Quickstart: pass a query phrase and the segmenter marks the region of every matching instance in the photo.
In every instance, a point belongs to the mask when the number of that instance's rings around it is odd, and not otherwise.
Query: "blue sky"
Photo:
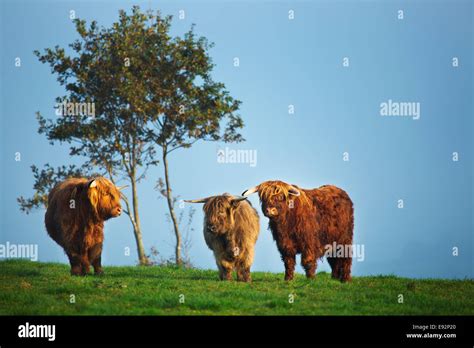
[[[59,45],[63,47],[78,37],[69,16],[71,9],[81,18],[107,26],[117,19],[119,9],[129,10],[134,3],[174,15],[172,31],[179,36],[195,23],[197,32],[216,44],[210,53],[215,63],[214,78],[225,83],[232,96],[242,101],[241,114],[246,124],[242,132],[247,141],[240,144],[197,143],[192,149],[172,152],[170,173],[174,192],[182,198],[196,198],[226,192],[238,194],[247,188],[269,179],[279,179],[307,187],[334,184],[348,191],[355,205],[355,243],[364,245],[365,260],[353,264],[353,275],[390,274],[413,277],[473,278],[473,268],[473,72],[473,4],[469,1],[307,1],[295,2],[273,1],[258,2],[242,1],[153,1],[137,2],[113,1],[3,1],[0,6],[1,33],[0,180],[0,243],[38,243],[40,261],[68,262],[62,251],[47,235],[43,223],[44,209],[25,216],[19,210],[15,197],[32,195],[33,180],[29,165],[78,163],[69,157],[67,146],[51,146],[43,136],[37,134],[36,110],[48,117],[54,118],[54,98],[64,93],[48,67],[37,61],[32,50]],[[152,169],[139,187],[140,207],[144,241],[147,251],[154,245],[164,257],[172,256],[174,242],[165,202],[153,188],[163,169],[161,165]],[[106,223],[103,264],[135,264],[137,259],[132,231],[127,217],[123,216]],[[261,227],[253,270],[283,272],[283,265],[267,227],[268,221],[261,213]],[[196,206],[193,224],[191,259],[196,266],[215,269],[214,259],[202,236],[202,209]],[[421,119],[380,116],[380,104],[389,101],[420,103]],[[257,165],[217,163],[216,152],[225,147],[257,151]],[[319,270],[330,270],[326,262],[319,262]],[[186,19],[178,20],[179,10],[185,10]],[[459,59],[459,67],[452,67],[453,56]],[[21,57],[21,67],[15,67],[15,57]],[[349,57],[349,67],[343,67],[343,57]],[[21,162],[15,162],[15,152],[21,152]],[[132,255],[124,256],[125,247],[131,247]],[[294,10],[295,18],[288,20],[288,10]],[[397,208],[399,198],[404,200],[404,209]],[[290,104],[295,106],[295,114],[287,113]],[[234,57],[239,57],[240,67],[234,67]],[[457,162],[452,160],[452,152],[460,154]],[[349,153],[349,161],[343,161],[343,152]],[[453,257],[453,247],[458,247],[459,255]],[[398,10],[403,10],[404,19],[398,19]],[[249,198],[258,207],[257,196]]]

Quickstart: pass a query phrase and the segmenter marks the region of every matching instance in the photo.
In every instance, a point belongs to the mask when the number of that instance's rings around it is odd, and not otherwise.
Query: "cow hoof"
[[[82,273],[81,269],[77,269],[77,268],[75,269],[71,269],[70,274],[73,276],[81,276],[82,274]]]
[[[100,276],[99,277],[104,275],[104,272],[102,270],[94,272],[95,277],[96,276]]]

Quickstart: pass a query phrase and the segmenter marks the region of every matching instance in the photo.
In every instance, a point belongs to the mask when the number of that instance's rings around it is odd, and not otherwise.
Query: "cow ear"
[[[91,204],[94,208],[97,206],[99,199],[99,194],[97,190],[88,190],[87,195]]]
[[[97,181],[94,179],[90,181],[88,185],[89,189],[87,193],[87,195],[91,204],[94,208],[97,206],[99,198],[99,195],[96,189],[95,189],[97,186]],[[92,187],[92,191],[91,189]]]
[[[290,186],[288,190],[288,193],[295,196],[300,196],[300,191],[292,186]]]

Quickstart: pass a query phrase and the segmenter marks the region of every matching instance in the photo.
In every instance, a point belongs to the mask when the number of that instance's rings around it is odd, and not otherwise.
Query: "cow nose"
[[[122,211],[121,207],[118,207],[116,211],[117,211],[117,215],[121,215],[121,211]]]
[[[267,207],[266,212],[268,216],[272,216],[276,215],[276,208],[270,207],[272,208],[268,208]]]

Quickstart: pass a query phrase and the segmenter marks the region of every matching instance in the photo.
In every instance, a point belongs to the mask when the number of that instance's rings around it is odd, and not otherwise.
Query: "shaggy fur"
[[[295,256],[301,253],[301,262],[308,278],[314,277],[316,270],[316,264],[318,259],[324,256],[326,246],[335,243],[339,245],[352,245],[354,220],[353,215],[353,204],[346,192],[339,188],[328,184],[315,189],[302,189],[294,185],[290,185],[280,181],[268,181],[262,183],[255,188],[259,195],[264,215],[269,218],[269,226],[285,266],[285,280],[293,280],[295,264]],[[352,257],[339,258],[327,257],[328,261],[332,269],[332,277],[344,282],[351,279],[351,271]],[[293,193],[294,189],[299,190],[299,197]],[[242,194],[246,195],[248,190]]]
[[[121,215],[120,192],[116,186],[106,178],[99,177],[94,179],[78,178],[70,178],[56,185],[51,191],[48,197],[48,206],[45,216],[45,223],[47,231],[51,238],[65,250],[70,262],[72,275],[84,275],[89,273],[91,263],[96,274],[102,274],[101,255],[104,236],[103,234],[104,220]]]
[[[259,233],[259,217],[257,212],[247,200],[236,200],[232,195],[224,194],[219,196],[215,196],[208,198],[203,207],[205,215],[203,232],[207,246],[213,251],[221,280],[232,280],[232,273],[235,268],[237,275],[237,280],[247,282],[251,281],[250,269],[254,258],[254,249]]]

